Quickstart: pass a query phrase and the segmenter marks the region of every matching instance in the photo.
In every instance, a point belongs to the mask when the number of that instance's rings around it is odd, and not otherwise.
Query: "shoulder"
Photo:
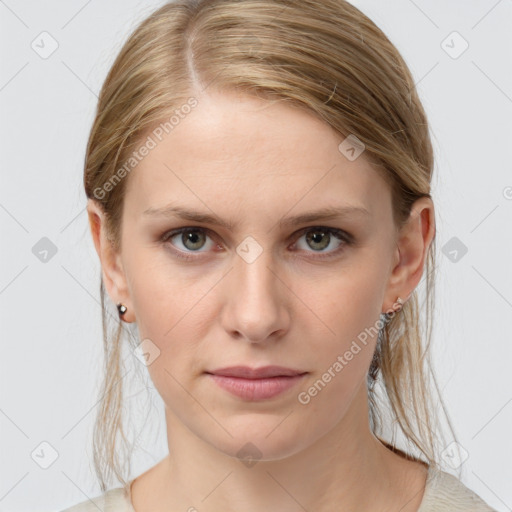
[[[467,487],[456,477],[448,473],[441,470],[431,470],[428,475],[424,493],[424,497],[418,512],[438,512],[447,511],[454,512],[459,511],[470,512],[496,512],[475,493]]]
[[[98,510],[105,512],[135,512],[132,506],[125,489],[119,486],[118,488],[112,489],[101,495],[96,497],[79,503],[63,510],[60,512],[98,512]]]

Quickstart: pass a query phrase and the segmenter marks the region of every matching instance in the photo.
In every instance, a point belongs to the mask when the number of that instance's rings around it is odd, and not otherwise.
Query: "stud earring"
[[[386,312],[384,314],[386,318],[386,321],[389,321],[394,315],[395,314],[401,311],[402,307],[403,307],[404,301],[401,297],[397,297],[397,298],[393,306],[397,305],[398,303],[398,307],[394,307]]]
[[[118,311],[120,319],[126,313],[127,309],[127,307],[121,303],[118,303],[117,306]]]

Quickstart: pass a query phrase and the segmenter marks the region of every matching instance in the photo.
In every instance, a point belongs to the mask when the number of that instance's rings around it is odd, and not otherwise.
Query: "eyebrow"
[[[286,217],[282,218],[278,223],[280,227],[287,227],[322,220],[335,219],[352,216],[359,216],[366,217],[371,215],[367,209],[361,206],[348,206],[326,207],[294,216]],[[223,227],[229,230],[233,230],[234,224],[218,217],[217,215],[204,212],[200,212],[174,205],[169,205],[162,208],[148,208],[142,214],[146,216],[163,217],[178,217],[185,220],[194,221]]]

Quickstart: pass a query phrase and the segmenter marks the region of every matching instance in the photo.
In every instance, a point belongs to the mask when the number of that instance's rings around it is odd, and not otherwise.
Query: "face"
[[[352,162],[337,147],[345,139],[316,117],[287,106],[229,92],[212,92],[198,98],[199,104],[151,151],[129,175],[122,220],[122,247],[117,259],[122,270],[115,290],[127,290],[122,300],[137,323],[141,339],[149,339],[160,352],[147,369],[165,404],[168,417],[184,425],[199,438],[232,456],[248,441],[256,445],[266,459],[282,458],[307,447],[339,425],[365,381],[375,346],[380,313],[387,310],[390,278],[397,256],[389,187],[362,154]],[[305,375],[288,381],[290,387],[272,397],[239,396],[225,389],[208,372],[231,366],[261,367],[273,364],[297,370]],[[342,213],[307,218],[327,209]]]

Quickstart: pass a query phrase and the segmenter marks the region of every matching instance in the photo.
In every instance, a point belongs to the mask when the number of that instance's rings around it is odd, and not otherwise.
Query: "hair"
[[[343,137],[354,136],[364,144],[365,155],[391,188],[394,227],[399,230],[409,217],[414,202],[421,197],[430,197],[434,158],[427,118],[408,67],[396,48],[379,28],[363,13],[345,0],[302,0],[298,2],[283,0],[180,0],[165,4],[139,23],[120,50],[102,87],[85,155],[84,184],[87,198],[95,200],[105,214],[107,236],[115,249],[120,249],[122,212],[127,181],[126,162],[133,161],[133,151],[156,126],[164,127],[167,134],[179,119],[189,111],[197,94],[212,86],[219,91],[237,90],[269,101],[282,101],[291,106],[305,110],[326,122]],[[395,433],[397,424],[408,446],[404,451],[380,438],[385,446],[407,458],[422,461],[439,469],[444,441],[432,395],[434,387],[454,440],[455,435],[437,384],[430,357],[434,296],[436,246],[434,236],[425,261],[425,329],[422,333],[418,293],[415,289],[398,314],[387,315],[379,330],[378,341],[367,377],[370,427],[375,436],[383,435],[383,411],[392,415],[386,424]],[[110,333],[103,280],[100,275],[105,372],[93,437],[94,468],[103,492],[113,476],[126,485],[130,471],[122,468],[120,439],[129,453],[123,422],[123,396],[121,355],[122,323],[119,319]],[[417,451],[418,458],[408,452]]]

